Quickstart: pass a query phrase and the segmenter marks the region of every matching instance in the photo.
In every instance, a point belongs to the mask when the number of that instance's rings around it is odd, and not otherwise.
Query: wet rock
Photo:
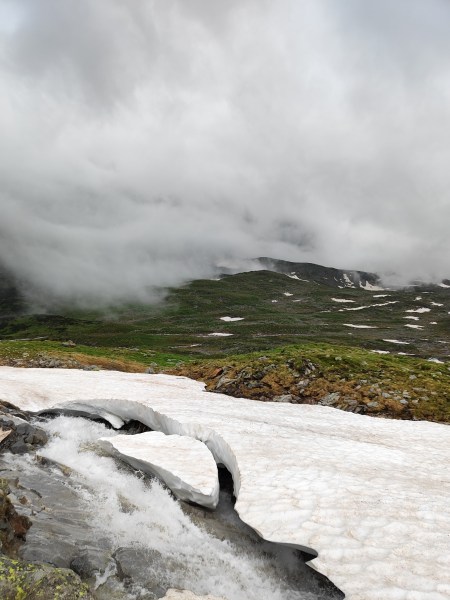
[[[105,552],[99,549],[91,548],[84,548],[78,555],[74,557],[70,563],[70,568],[84,580],[88,580],[94,578],[96,574],[106,571],[111,557]]]
[[[0,430],[5,431],[9,429],[10,433],[8,436],[0,438],[0,451],[10,451],[14,454],[23,454],[46,444],[48,440],[48,437],[44,430],[12,414],[0,414]]]
[[[0,550],[13,556],[15,555],[21,543],[25,540],[26,534],[31,525],[30,519],[23,515],[19,515],[16,511],[9,496],[11,491],[6,480],[0,478]]]
[[[169,589],[163,599],[164,600],[224,600],[224,599],[209,595],[205,596],[198,596],[191,592],[187,590],[183,590]]]
[[[141,586],[155,595],[155,598],[160,598],[165,591],[170,587],[170,583],[173,579],[173,573],[179,571],[183,567],[172,558],[163,555],[155,550],[137,550],[133,548],[120,548],[114,553],[114,558],[117,568],[117,574],[120,580],[129,585],[132,583],[135,585]]]
[[[5,599],[52,600],[93,600],[86,584],[82,583],[80,577],[70,570],[55,568],[49,565],[40,563],[27,563],[5,557],[0,557],[0,596]]]
[[[28,452],[31,448],[31,446],[26,444],[24,441],[19,439],[19,440],[12,444],[11,445],[9,449],[13,454],[24,454]]]

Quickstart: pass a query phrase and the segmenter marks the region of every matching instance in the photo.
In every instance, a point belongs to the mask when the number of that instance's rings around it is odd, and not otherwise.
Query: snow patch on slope
[[[225,322],[235,322],[240,321],[245,319],[241,317],[235,317],[223,316],[225,317],[220,317],[220,321],[221,320]]]

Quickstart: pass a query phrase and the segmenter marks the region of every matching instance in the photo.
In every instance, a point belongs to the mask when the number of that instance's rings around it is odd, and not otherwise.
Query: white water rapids
[[[212,594],[230,600],[328,600],[334,596],[319,587],[318,582],[293,550],[256,541],[244,532],[238,545],[222,536],[216,537],[191,519],[178,502],[159,482],[144,478],[117,463],[115,459],[103,455],[95,443],[98,438],[117,434],[101,424],[84,419],[59,416],[40,425],[50,434],[50,441],[39,453],[45,457],[70,467],[73,471],[66,484],[76,490],[86,523],[99,537],[107,540],[112,552],[120,548],[131,548],[144,553],[150,551],[163,558],[166,568],[160,571],[161,561],[143,563],[143,579],[157,580],[163,589],[170,587],[189,589],[198,594]],[[130,599],[157,598],[143,586],[137,583],[126,588],[122,587],[120,597]],[[9,455],[10,466],[20,465],[22,469],[35,469],[36,465],[30,457]],[[114,577],[116,569],[112,567],[97,577],[99,595],[108,576]],[[231,526],[236,526],[237,517],[230,506],[225,518]],[[223,504],[219,510],[224,514]]]

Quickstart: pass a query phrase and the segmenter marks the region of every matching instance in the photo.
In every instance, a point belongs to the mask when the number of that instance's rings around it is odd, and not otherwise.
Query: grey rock
[[[30,446],[25,443],[24,441],[20,440],[18,440],[18,441],[12,444],[10,448],[10,451],[14,454],[22,454],[26,453],[30,450]]]
[[[332,406],[338,402],[340,398],[340,393],[338,392],[333,392],[323,397],[319,402],[320,405],[327,406]]]
[[[291,403],[293,400],[293,396],[290,394],[283,394],[285,395],[281,395],[273,397],[272,401],[276,402],[287,403]]]

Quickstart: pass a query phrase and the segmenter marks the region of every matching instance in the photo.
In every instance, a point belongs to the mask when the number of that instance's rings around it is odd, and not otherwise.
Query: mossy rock
[[[68,569],[56,568],[43,563],[26,563],[0,555],[0,597],[4,600],[93,600],[88,588],[74,572]]]

